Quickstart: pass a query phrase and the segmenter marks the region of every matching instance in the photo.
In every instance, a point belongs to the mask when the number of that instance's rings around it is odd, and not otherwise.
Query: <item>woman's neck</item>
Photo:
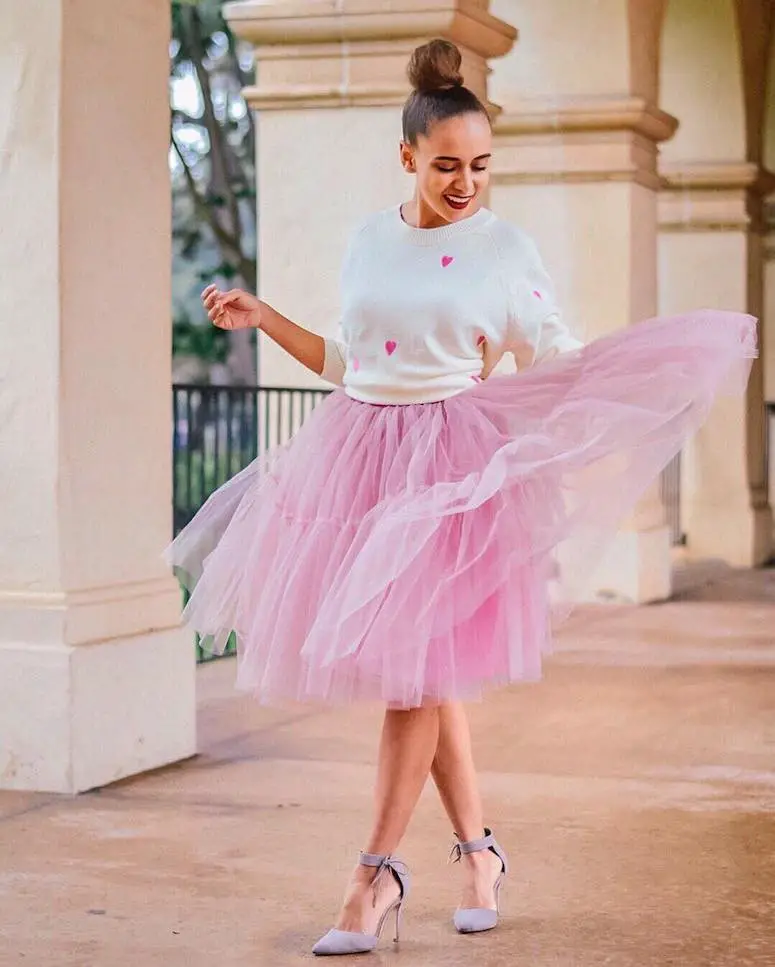
[[[416,196],[401,206],[401,217],[410,227],[421,229],[433,229],[447,226],[456,222],[445,219],[429,206],[420,198]],[[466,214],[466,218],[477,213],[478,208]]]

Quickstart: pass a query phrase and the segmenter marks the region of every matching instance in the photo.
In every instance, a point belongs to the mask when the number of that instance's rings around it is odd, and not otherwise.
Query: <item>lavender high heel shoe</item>
[[[501,886],[508,871],[508,861],[506,855],[499,846],[489,828],[484,828],[485,835],[482,839],[457,843],[453,846],[450,858],[452,862],[459,862],[463,854],[467,854],[487,850],[495,854],[501,862],[501,870],[494,884],[494,890],[496,909],[482,908],[458,909],[455,913],[453,921],[456,928],[460,933],[470,933],[481,932],[493,929],[497,925],[499,913],[499,898]]]
[[[393,876],[399,886],[400,894],[383,912],[378,922],[375,934],[370,934],[332,929],[317,942],[311,951],[316,955],[321,956],[333,956],[371,952],[376,948],[383,928],[390,914],[395,912],[395,931],[394,942],[398,942],[403,905],[408,895],[410,887],[410,874],[405,864],[392,857],[373,854],[361,853],[359,859],[360,865],[376,868],[377,871],[372,881],[372,887],[386,871]]]

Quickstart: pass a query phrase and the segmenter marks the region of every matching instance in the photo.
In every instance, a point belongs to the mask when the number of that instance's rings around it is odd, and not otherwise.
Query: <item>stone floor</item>
[[[565,629],[543,684],[502,691],[472,710],[488,816],[513,861],[502,924],[493,934],[459,938],[448,923],[456,900],[456,868],[445,865],[450,834],[432,788],[428,788],[402,850],[416,877],[401,945],[388,943],[369,961],[406,967],[528,965],[532,967],[775,966],[775,572],[741,573],[718,568],[688,571],[673,602],[655,607],[593,609],[580,614]],[[231,692],[232,662],[224,661],[200,669],[201,755],[192,761],[75,798],[0,793],[0,964],[39,967],[283,967],[312,961],[309,947],[336,909],[343,881],[368,821],[378,709],[333,711],[264,711]]]

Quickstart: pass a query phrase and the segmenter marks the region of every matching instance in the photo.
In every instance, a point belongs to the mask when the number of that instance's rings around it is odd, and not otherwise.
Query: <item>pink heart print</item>
[[[454,261],[454,256],[444,255],[441,260],[442,267],[446,268],[448,266]]]
[[[388,356],[392,356],[395,351],[396,351],[397,347],[397,343],[392,340],[388,340],[385,344],[385,350]]]
[[[484,335],[480,335],[477,340],[477,344],[476,342],[477,347],[481,347],[485,342],[485,337]]]
[[[543,300],[543,295],[540,291],[536,289],[537,290],[533,290],[533,295],[540,300]]]
[[[360,362],[359,358],[355,357],[353,357],[352,362],[352,367],[354,371],[354,372],[358,372],[360,368]]]

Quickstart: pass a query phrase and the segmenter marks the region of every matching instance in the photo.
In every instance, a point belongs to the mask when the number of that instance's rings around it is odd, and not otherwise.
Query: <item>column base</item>
[[[585,598],[586,602],[643,604],[669,599],[672,589],[672,563],[670,530],[662,525],[645,530],[627,530],[619,532],[599,567],[595,569],[589,592]]]
[[[8,789],[75,794],[194,755],[196,750],[195,655],[190,633],[175,629],[81,646],[0,644],[0,789]]]
[[[703,506],[694,501],[690,506],[687,524],[687,557],[693,560],[713,558],[724,562],[733,567],[747,568],[760,566],[770,561],[773,553],[773,515],[768,503],[757,507],[728,505],[722,508],[715,506]]]

